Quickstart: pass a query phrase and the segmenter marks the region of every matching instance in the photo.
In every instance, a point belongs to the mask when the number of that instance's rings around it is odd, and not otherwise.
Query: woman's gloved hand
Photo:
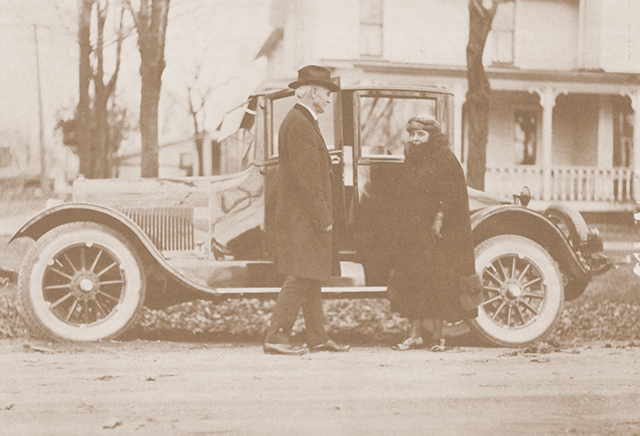
[[[432,225],[431,230],[431,234],[434,241],[436,242],[442,239],[442,234],[443,216],[443,212],[439,211],[436,216]]]

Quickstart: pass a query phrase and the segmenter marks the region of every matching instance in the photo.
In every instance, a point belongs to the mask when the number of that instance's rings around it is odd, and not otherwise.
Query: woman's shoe
[[[440,338],[436,343],[436,345],[434,345],[431,347],[431,351],[434,352],[442,352],[446,350],[445,341],[445,339],[444,338]]]
[[[420,338],[415,339],[410,337],[403,341],[404,342],[398,344],[391,347],[393,350],[402,351],[406,351],[408,350],[421,348],[423,345],[423,340],[424,339]]]

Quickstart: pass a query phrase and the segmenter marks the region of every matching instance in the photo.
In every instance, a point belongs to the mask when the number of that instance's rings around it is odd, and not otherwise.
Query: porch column
[[[640,91],[637,90],[628,94],[631,101],[631,105],[634,112],[633,141],[633,150],[632,161],[633,175],[632,186],[633,198],[636,202],[640,201]]]
[[[542,134],[541,153],[543,180],[543,200],[552,200],[552,176],[551,172],[552,162],[552,144],[553,122],[553,112],[556,102],[556,98],[559,92],[551,88],[547,88],[533,91],[540,96],[540,104],[543,108],[542,127]]]
[[[466,171],[467,156],[462,154],[467,150],[463,150],[463,122],[464,124],[463,115],[463,106],[466,100],[466,87],[460,83],[453,86],[452,91],[454,95],[454,122],[453,126],[454,132],[454,138],[453,151],[463,165]]]

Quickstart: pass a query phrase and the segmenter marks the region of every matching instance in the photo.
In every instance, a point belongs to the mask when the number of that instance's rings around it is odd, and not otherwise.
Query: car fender
[[[576,298],[583,293],[588,283],[591,279],[591,273],[586,265],[573,249],[570,242],[560,228],[553,223],[549,218],[540,213],[516,204],[509,205],[499,205],[478,210],[471,215],[471,225],[473,233],[474,242],[476,246],[488,238],[502,234],[517,234],[528,238],[536,242],[546,249],[558,264],[567,281],[565,296],[567,300]]]
[[[88,221],[105,225],[121,233],[132,241],[141,254],[146,255],[142,258],[149,260],[149,257],[160,267],[167,272],[180,283],[191,289],[207,293],[210,297],[217,292],[186,277],[169,264],[153,243],[146,233],[141,229],[139,225],[126,215],[114,209],[95,204],[83,203],[65,203],[47,209],[33,217],[22,226],[12,237],[9,242],[21,237],[26,237],[36,240],[51,229],[70,222]]]

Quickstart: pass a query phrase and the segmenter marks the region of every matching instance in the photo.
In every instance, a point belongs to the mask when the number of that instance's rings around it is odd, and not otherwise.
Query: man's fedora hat
[[[309,65],[301,68],[298,72],[298,79],[288,85],[290,88],[295,89],[304,85],[319,85],[328,89],[332,92],[336,92],[340,89],[338,85],[331,80],[330,71],[325,67],[314,65]]]

